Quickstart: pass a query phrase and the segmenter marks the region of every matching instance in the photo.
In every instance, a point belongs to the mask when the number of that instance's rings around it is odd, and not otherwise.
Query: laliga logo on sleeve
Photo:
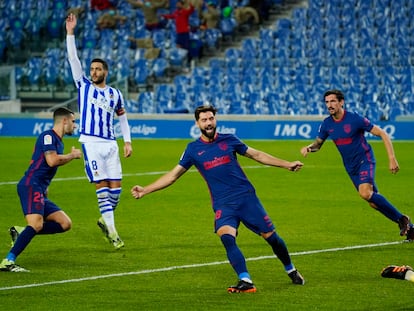
[[[197,139],[199,136],[200,138],[201,132],[197,125],[193,125],[190,130],[190,136],[195,139]]]

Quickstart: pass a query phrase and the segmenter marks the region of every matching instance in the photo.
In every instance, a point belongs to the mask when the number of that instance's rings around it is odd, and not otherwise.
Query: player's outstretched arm
[[[269,154],[259,150],[253,149],[255,148],[248,147],[247,152],[246,150],[245,156],[250,158],[262,164],[272,166],[278,167],[285,168],[291,171],[297,171],[301,169],[303,165],[303,163],[299,161],[294,161],[292,162],[277,158]]]
[[[303,147],[302,147],[300,151],[303,156],[306,157],[308,153],[312,152],[316,152],[319,151],[322,146],[324,142],[325,141],[317,137],[314,142],[313,141],[310,145]]]
[[[133,186],[131,190],[131,194],[135,199],[139,199],[148,194],[165,188],[171,185],[186,172],[186,169],[179,164],[170,171],[162,176],[154,182],[144,187],[137,185]]]

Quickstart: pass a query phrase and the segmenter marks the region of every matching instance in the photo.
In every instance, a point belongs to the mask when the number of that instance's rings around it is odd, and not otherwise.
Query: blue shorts
[[[43,189],[40,188],[33,185],[24,185],[18,184],[17,189],[20,200],[23,213],[25,216],[31,214],[40,214],[45,218],[49,215],[53,213],[61,210],[58,206],[48,199],[44,194]]]
[[[272,221],[265,210],[255,193],[251,193],[239,197],[230,202],[225,203],[214,206],[215,214],[215,233],[222,226],[228,225],[234,228],[238,229],[240,222],[244,224],[250,230],[257,234],[265,233],[274,231],[275,227],[272,222]]]
[[[359,189],[359,185],[366,183],[373,185],[373,190],[374,192],[378,192],[378,190],[375,183],[375,163],[370,162],[372,163],[365,163],[361,164],[358,171],[354,174],[352,174],[348,173],[354,185],[357,190]]]

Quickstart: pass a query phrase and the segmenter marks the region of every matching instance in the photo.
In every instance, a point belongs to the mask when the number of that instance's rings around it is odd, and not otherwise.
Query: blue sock
[[[271,236],[266,239],[266,240],[270,246],[271,246],[274,253],[282,263],[284,267],[287,272],[290,272],[294,270],[294,265],[292,264],[290,256],[287,248],[285,243],[282,238],[281,238],[274,232]]]
[[[374,192],[370,199],[368,201],[375,204],[377,208],[376,209],[389,219],[395,222],[399,222],[398,221],[403,215],[383,196],[378,193]]]
[[[8,260],[15,261],[16,259],[27,246],[36,234],[36,231],[30,226],[26,226],[26,227],[19,235],[12,248],[6,257]]]
[[[220,237],[223,244],[226,250],[227,256],[230,263],[235,271],[239,277],[241,276],[245,278],[247,278],[246,277],[250,279],[250,276],[247,271],[246,263],[244,255],[242,253],[239,248],[236,244],[235,239],[236,238],[231,235],[227,234],[225,234]]]
[[[251,278],[249,273],[247,272],[242,272],[244,273],[240,273],[238,276],[239,279],[241,280],[250,281],[251,283]]]
[[[59,223],[55,222],[45,222],[43,225],[42,231],[41,229],[38,233],[39,234],[53,234],[65,232],[64,231],[62,227]]]

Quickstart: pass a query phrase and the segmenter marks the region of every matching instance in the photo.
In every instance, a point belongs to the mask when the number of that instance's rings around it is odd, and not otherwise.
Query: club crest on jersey
[[[351,128],[350,124],[346,124],[345,123],[344,128],[345,133],[350,133],[351,132]]]
[[[47,134],[49,135],[45,135],[43,139],[44,146],[45,145],[51,145],[52,143],[52,139],[51,135]]]
[[[223,142],[224,143],[219,143],[218,145],[220,149],[224,151],[228,149],[228,145],[227,144]]]

